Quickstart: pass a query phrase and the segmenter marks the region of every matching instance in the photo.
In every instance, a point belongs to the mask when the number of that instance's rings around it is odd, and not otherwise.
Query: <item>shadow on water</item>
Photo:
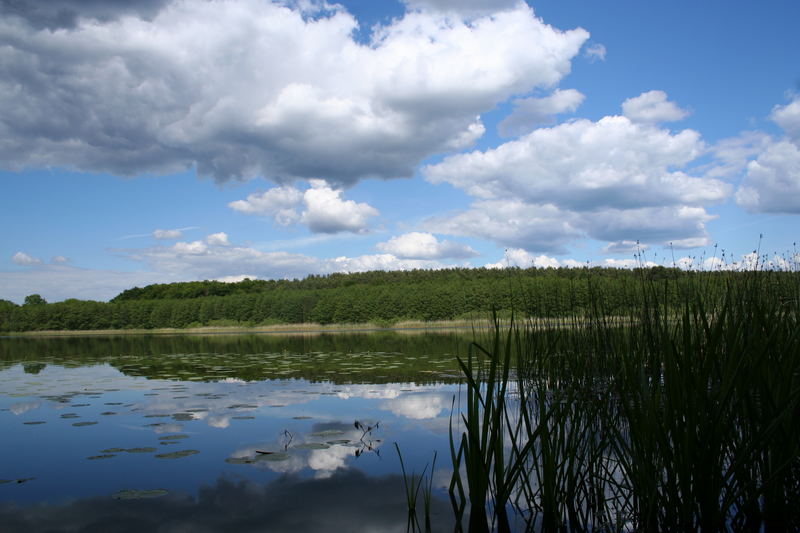
[[[175,493],[152,492],[150,497],[138,499],[115,499],[111,497],[93,497],[62,503],[41,503],[32,505],[0,504],[0,523],[5,533],[25,533],[71,531],[131,532],[180,531],[204,532],[225,531],[247,532],[252,531],[287,532],[340,531],[355,532],[368,531],[405,532],[406,503],[402,491],[402,478],[398,475],[375,477],[356,471],[346,471],[325,479],[304,479],[292,476],[283,476],[266,484],[227,477],[220,478],[214,485],[200,487],[196,497]],[[453,531],[453,524],[449,502],[435,496],[432,502],[433,531]]]

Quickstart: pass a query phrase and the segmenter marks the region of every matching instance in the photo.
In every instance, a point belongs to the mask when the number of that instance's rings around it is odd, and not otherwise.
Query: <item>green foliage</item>
[[[25,297],[24,301],[24,305],[29,306],[39,305],[43,305],[47,303],[45,299],[41,295],[37,294],[33,294]]]
[[[609,315],[625,313],[629,306],[641,303],[643,294],[635,288],[637,279],[646,278],[662,287],[664,304],[672,307],[680,305],[692,284],[700,283],[707,287],[711,298],[719,298],[726,284],[742,278],[745,274],[733,272],[686,272],[660,267],[646,270],[598,269],[472,269],[422,270],[391,272],[382,271],[309,277],[302,280],[247,280],[237,283],[206,281],[154,285],[126,290],[108,303],[74,300],[48,304],[31,295],[26,305],[0,304],[0,331],[78,330],[180,328],[226,324],[242,326],[283,323],[372,323],[387,325],[402,320],[436,321],[486,315],[495,308],[502,317],[510,316],[512,309],[519,317],[565,317],[575,313],[586,315],[596,299],[601,298]],[[777,277],[793,275],[788,273],[773,273]]]
[[[460,520],[469,504],[469,531],[507,530],[511,511],[530,531],[798,531],[800,518],[796,505],[800,494],[800,279],[799,273],[753,272],[731,276],[694,275],[687,284],[680,278],[640,276],[625,314],[611,313],[616,296],[590,278],[588,310],[579,310],[559,323],[533,321],[504,335],[498,330],[485,349],[477,344],[461,368],[468,388],[462,427],[457,434],[451,425],[451,446],[454,469],[451,491],[456,517]],[[676,289],[683,301],[670,300]]]

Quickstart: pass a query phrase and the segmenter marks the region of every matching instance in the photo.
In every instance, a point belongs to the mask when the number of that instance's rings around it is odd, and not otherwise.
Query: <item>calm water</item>
[[[438,451],[434,482],[438,489],[433,518],[441,530],[453,529],[446,489],[450,476],[448,433],[451,405],[459,390],[455,354],[465,352],[469,338],[455,335],[362,334],[291,337],[245,335],[225,336],[127,336],[90,338],[0,339],[0,531],[406,531],[406,506],[395,443],[399,444],[408,468],[420,472]]]

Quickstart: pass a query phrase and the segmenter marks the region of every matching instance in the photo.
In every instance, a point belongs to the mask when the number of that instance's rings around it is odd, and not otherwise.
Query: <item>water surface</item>
[[[420,471],[439,453],[433,484],[439,487],[433,513],[441,530],[452,528],[444,487],[450,482],[448,428],[453,401],[459,389],[455,354],[465,352],[468,338],[452,334],[378,334],[298,336],[139,336],[0,339],[0,427],[3,433],[0,466],[0,521],[6,531],[49,531],[89,529],[131,531],[250,531],[405,531],[406,505],[394,442],[399,444],[407,467]]]

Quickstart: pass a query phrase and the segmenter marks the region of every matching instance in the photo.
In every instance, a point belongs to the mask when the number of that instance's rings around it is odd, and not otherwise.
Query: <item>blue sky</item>
[[[0,223],[0,298],[21,302],[27,294],[39,293],[51,302],[71,298],[106,300],[131,286],[193,279],[292,278],[331,272],[459,266],[632,266],[637,248],[650,263],[699,268],[751,266],[754,248],[779,267],[794,265],[800,209],[800,64],[799,3],[789,0],[769,2],[707,1],[703,2],[440,0],[314,2],[139,0],[121,3],[56,0],[45,3],[0,1]]]

